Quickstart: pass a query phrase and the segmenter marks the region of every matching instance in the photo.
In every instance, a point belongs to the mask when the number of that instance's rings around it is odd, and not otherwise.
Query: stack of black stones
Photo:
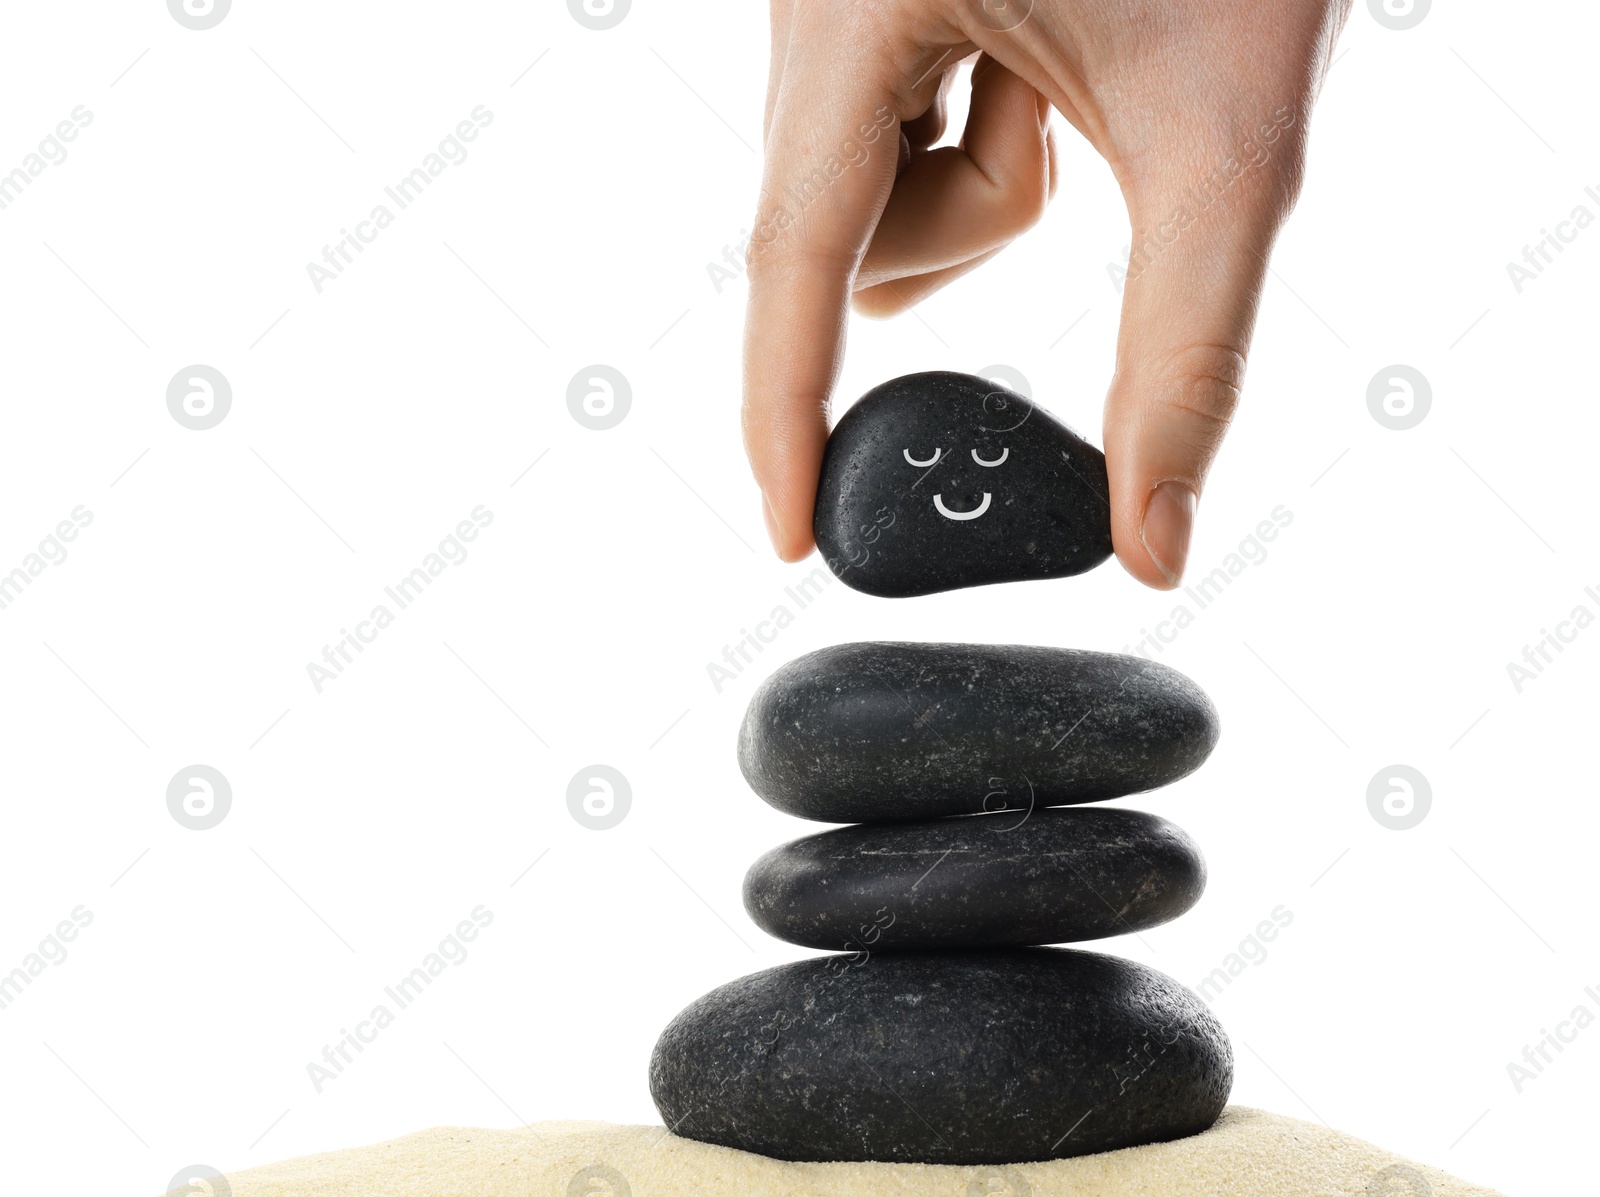
[[[785,1159],[1006,1164],[1085,1154],[1193,1135],[1216,1121],[1232,1087],[1232,1050],[1220,1026],[1192,992],[1155,970],[1119,957],[1051,946],[1141,931],[1180,916],[1201,896],[1206,874],[1199,848],[1178,826],[1141,811],[1079,806],[1149,790],[1180,779],[1207,759],[1219,730],[1206,694],[1175,670],[1134,657],[1029,646],[864,643],[821,649],[785,665],[756,692],[739,733],[739,763],[754,791],[780,811],[842,826],[777,847],[749,869],[744,897],[751,919],[778,939],[835,953],[745,976],[698,999],[664,1030],[651,1061],[651,1090],[666,1125],[687,1137]],[[1111,554],[1104,457],[1025,398],[970,375],[913,375],[874,389],[841,420],[827,447],[815,521],[816,540],[838,576],[863,592],[899,597],[993,582],[1075,575]]]

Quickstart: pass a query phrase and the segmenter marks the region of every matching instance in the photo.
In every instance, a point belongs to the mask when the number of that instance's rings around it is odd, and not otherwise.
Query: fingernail
[[[1197,500],[1195,492],[1183,483],[1168,479],[1157,486],[1148,499],[1140,536],[1148,554],[1171,588],[1179,587],[1186,563]]]
[[[762,513],[770,540],[774,548],[781,556],[783,544],[783,538],[782,529],[776,517],[771,504],[764,491],[762,497]]]

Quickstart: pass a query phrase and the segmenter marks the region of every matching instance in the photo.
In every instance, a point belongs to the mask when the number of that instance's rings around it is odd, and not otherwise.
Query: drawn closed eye
[[[1009,455],[1009,448],[1005,447],[998,459],[991,461],[984,460],[975,448],[971,453],[972,458],[977,465],[988,468],[994,468],[1004,464]]]
[[[942,455],[942,449],[935,449],[932,456],[925,460],[919,460],[913,457],[909,449],[904,449],[903,454],[906,461],[915,467],[928,467],[937,463]]]

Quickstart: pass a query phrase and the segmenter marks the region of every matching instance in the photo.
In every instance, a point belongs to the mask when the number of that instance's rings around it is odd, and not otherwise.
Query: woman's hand
[[[745,440],[774,546],[786,561],[809,553],[816,486],[850,303],[874,315],[898,312],[987,260],[1039,219],[1057,183],[1049,117],[1052,105],[1107,159],[1124,194],[1134,235],[1104,429],[1116,552],[1127,570],[1148,586],[1174,587],[1184,570],[1196,501],[1238,400],[1267,257],[1300,187],[1310,112],[1351,0],[772,0],[772,49],[762,195],[750,246],[743,417]],[[944,96],[958,62],[976,52],[970,111],[960,147],[928,148],[945,130]]]

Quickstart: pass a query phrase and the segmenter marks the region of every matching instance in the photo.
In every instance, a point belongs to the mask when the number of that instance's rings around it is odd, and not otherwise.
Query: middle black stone
[[[1129,933],[1167,922],[1194,906],[1205,885],[1205,866],[1199,848],[1183,830],[1161,818],[1135,810],[1052,808],[909,823],[843,827],[793,841],[764,854],[750,869],[744,883],[744,904],[753,921],[772,936],[808,947],[855,952],[1067,943]]]

